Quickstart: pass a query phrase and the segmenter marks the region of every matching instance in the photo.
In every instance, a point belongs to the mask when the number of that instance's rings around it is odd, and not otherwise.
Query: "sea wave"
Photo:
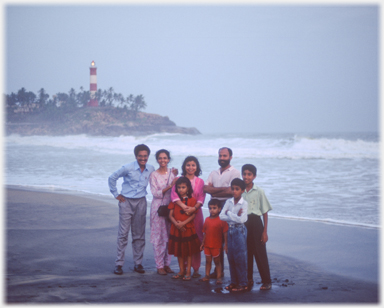
[[[42,146],[70,149],[83,149],[113,154],[122,154],[131,153],[134,146],[140,143],[145,143],[154,151],[163,148],[169,149],[174,156],[194,155],[200,157],[216,157],[218,149],[223,146],[232,148],[237,158],[266,158],[289,159],[359,159],[363,158],[378,159],[379,155],[379,142],[359,139],[354,140],[343,138],[311,137],[296,135],[275,135],[261,136],[223,135],[219,136],[213,135],[188,135],[163,133],[146,136],[129,136],[107,137],[80,135],[66,136],[27,136],[11,135],[6,137],[7,146],[19,145]]]

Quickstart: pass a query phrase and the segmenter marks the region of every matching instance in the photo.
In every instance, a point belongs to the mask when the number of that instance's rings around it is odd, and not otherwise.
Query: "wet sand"
[[[220,287],[213,281],[206,283],[193,279],[189,282],[171,279],[171,275],[163,276],[156,274],[152,245],[149,241],[149,219],[146,226],[146,245],[143,264],[146,274],[134,273],[130,239],[127,249],[123,276],[113,275],[118,221],[118,209],[115,200],[82,195],[33,191],[8,187],[5,192],[5,249],[5,303],[43,303],[47,304],[70,303],[94,304],[123,303],[157,304],[168,303],[233,303],[264,304],[361,303],[380,303],[379,290],[378,240],[379,230],[331,225],[321,223],[270,218],[268,252],[273,284],[271,291],[259,291],[260,281],[256,265],[254,275],[255,285],[250,292],[239,294],[226,293],[222,287],[229,283],[229,271],[226,256],[224,284]],[[171,268],[178,271],[177,259],[173,257]],[[205,257],[203,257],[200,272],[204,272]]]

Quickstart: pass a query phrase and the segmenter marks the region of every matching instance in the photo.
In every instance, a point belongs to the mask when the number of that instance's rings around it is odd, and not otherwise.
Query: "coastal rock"
[[[6,130],[6,134],[17,134],[25,136],[32,135],[70,135],[85,134],[95,136],[148,135],[158,133],[171,133],[190,134],[195,135],[201,133],[195,128],[179,127],[166,116],[141,112],[137,113],[136,117],[127,111],[122,109],[101,107],[94,107],[92,108],[82,108],[73,112],[63,115],[54,121],[45,119],[40,114],[26,114],[16,117],[7,117]]]

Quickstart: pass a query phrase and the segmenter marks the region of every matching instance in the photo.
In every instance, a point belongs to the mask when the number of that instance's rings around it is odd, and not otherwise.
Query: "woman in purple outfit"
[[[178,178],[176,176],[178,172],[177,169],[167,167],[170,160],[170,152],[164,149],[162,149],[156,152],[156,159],[160,167],[150,175],[149,180],[151,191],[153,198],[151,205],[150,216],[150,226],[151,230],[150,241],[153,245],[155,261],[156,263],[157,273],[161,275],[165,275],[168,273],[173,273],[169,266],[171,261],[171,255],[168,255],[168,242],[171,224],[171,222],[165,217],[159,217],[157,212],[159,207],[162,205],[168,205],[171,200],[171,190]]]

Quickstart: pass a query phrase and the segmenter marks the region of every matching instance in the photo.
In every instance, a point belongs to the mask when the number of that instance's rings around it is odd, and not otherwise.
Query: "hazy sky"
[[[61,92],[67,92],[72,88],[79,92],[81,86],[89,91],[89,67],[92,60],[96,61],[98,88],[105,90],[111,87],[125,96],[142,94],[147,104],[146,112],[167,116],[179,126],[196,127],[203,133],[234,132],[353,132],[378,130],[378,72],[378,35],[379,5],[267,5],[259,4],[237,5],[71,5],[34,5],[5,5],[5,93],[17,92],[22,86],[36,94],[41,87],[51,95]]]

